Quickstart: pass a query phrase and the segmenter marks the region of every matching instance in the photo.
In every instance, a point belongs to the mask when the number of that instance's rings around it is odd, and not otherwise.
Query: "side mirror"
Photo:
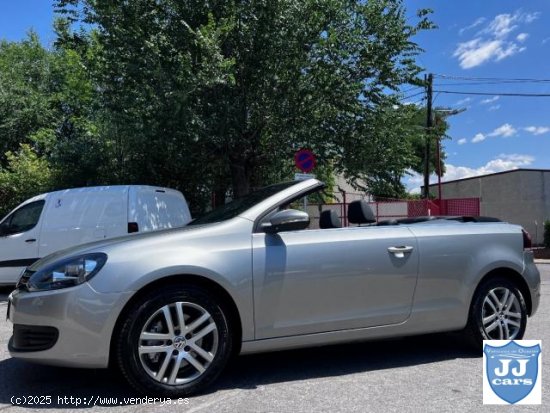
[[[306,212],[290,209],[288,210],[283,210],[276,213],[271,217],[270,222],[262,225],[262,229],[267,233],[273,234],[279,232],[301,230],[307,228],[310,222],[309,216]]]

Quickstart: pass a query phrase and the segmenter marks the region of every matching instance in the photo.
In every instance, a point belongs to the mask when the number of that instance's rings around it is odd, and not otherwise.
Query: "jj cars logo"
[[[541,404],[541,383],[542,379],[541,368],[541,340],[520,340],[516,341],[500,340],[485,340],[484,344],[483,391],[483,404]]]

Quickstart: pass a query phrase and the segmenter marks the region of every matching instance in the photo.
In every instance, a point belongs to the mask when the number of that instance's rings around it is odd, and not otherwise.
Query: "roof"
[[[443,185],[451,183],[460,182],[468,180],[484,178],[493,176],[506,174],[518,172],[535,172],[550,173],[550,169],[543,169],[521,168],[516,169],[504,171],[489,174],[472,176],[472,177],[463,178],[449,181],[442,181],[441,184]],[[430,187],[437,187],[438,183],[430,184]]]

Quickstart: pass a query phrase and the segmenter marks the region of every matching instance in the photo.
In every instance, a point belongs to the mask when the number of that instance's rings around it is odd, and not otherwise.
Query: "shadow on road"
[[[472,358],[481,356],[469,350],[462,337],[457,333],[434,334],[390,340],[384,340],[296,350],[274,353],[267,353],[240,357],[232,363],[227,371],[214,387],[219,388],[232,388],[253,389],[260,385],[299,380],[334,377],[357,373],[419,365],[460,358]]]
[[[252,390],[262,385],[308,379],[336,377],[356,373],[419,365],[453,359],[478,357],[466,349],[462,340],[455,334],[434,334],[401,339],[342,345],[246,356],[240,357],[233,361],[219,380],[207,392],[214,393],[219,390],[241,389]],[[105,370],[69,369],[35,365],[14,359],[0,361],[0,404],[11,404],[11,396],[48,395],[52,396],[52,403],[48,405],[34,405],[33,408],[92,407],[84,405],[78,406],[59,403],[58,397],[73,396],[88,400],[96,397],[105,398],[119,397],[116,405],[130,404],[124,402],[122,398],[139,397],[116,372]]]

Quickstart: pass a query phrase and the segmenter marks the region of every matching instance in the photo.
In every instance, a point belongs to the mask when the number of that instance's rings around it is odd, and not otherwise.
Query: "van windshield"
[[[300,181],[292,181],[268,186],[260,189],[217,208],[190,222],[188,225],[199,225],[219,222],[234,218],[250,208],[275,194],[296,184]]]

